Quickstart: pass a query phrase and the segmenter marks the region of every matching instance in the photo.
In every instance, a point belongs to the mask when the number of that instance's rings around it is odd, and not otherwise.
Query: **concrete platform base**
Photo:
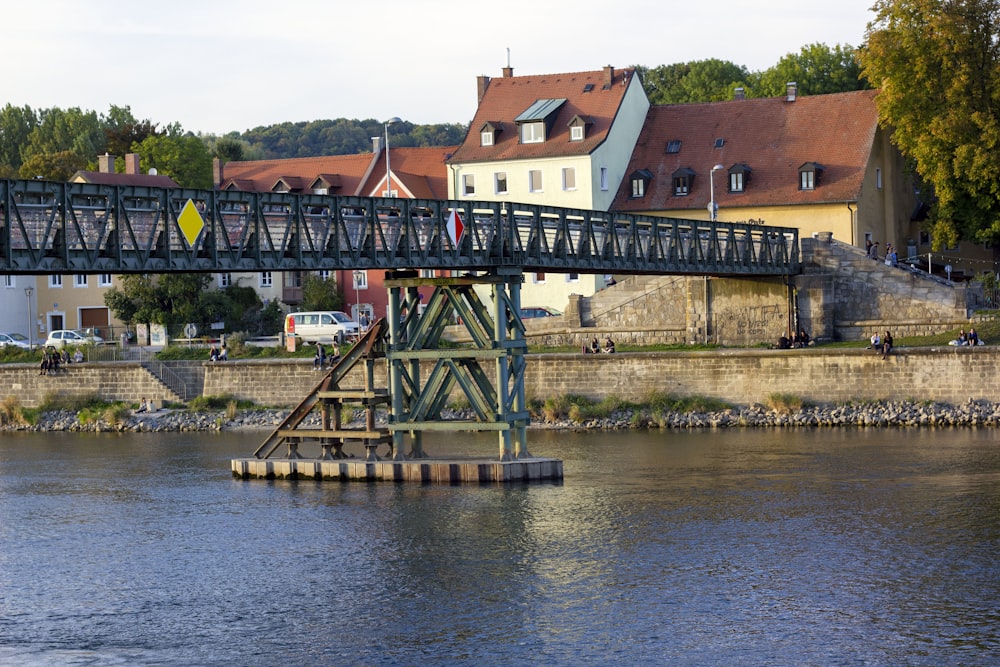
[[[493,459],[417,459],[409,461],[384,461],[370,462],[360,459],[330,460],[308,459],[269,459],[246,458],[232,460],[232,476],[243,479],[303,479],[345,481],[384,481],[435,484],[486,484],[512,482],[563,481],[563,462],[557,459],[534,458],[503,462]]]

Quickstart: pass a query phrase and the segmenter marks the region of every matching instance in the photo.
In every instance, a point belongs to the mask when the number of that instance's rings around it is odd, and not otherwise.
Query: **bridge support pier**
[[[389,429],[392,434],[394,460],[404,460],[403,447],[406,434],[412,435],[411,457],[424,457],[421,437],[422,431],[498,431],[501,462],[532,457],[527,448],[527,426],[529,422],[524,386],[526,341],[519,313],[521,269],[503,267],[487,275],[444,278],[420,278],[412,271],[388,272],[386,283],[389,293],[389,341],[388,352],[391,411]],[[445,420],[441,415],[457,385],[475,413],[475,420]],[[441,346],[441,336],[454,317],[467,328],[473,341],[472,347],[454,348]],[[475,290],[476,285],[490,285],[492,304],[484,304]],[[435,288],[421,313],[419,287]],[[493,380],[482,364],[493,361]],[[421,361],[432,367],[423,377]]]

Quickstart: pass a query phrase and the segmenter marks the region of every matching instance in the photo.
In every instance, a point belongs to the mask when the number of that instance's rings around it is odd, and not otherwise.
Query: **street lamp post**
[[[388,127],[392,124],[402,122],[399,117],[393,117],[384,122],[385,136],[385,151],[386,173],[386,191],[387,197],[391,197],[391,170],[390,165],[389,142]]]
[[[710,174],[710,202],[708,208],[710,215],[710,220],[714,223],[716,220],[718,207],[715,200],[714,193],[714,175],[716,171],[719,171],[725,168],[723,164],[717,164],[712,167]]]
[[[33,291],[33,287],[26,287],[24,290],[27,300],[28,312],[28,329],[29,351],[32,347],[32,325],[31,302],[31,298]]]
[[[360,323],[360,298],[359,291],[361,279],[363,275],[362,271],[358,270],[353,271],[354,287],[356,295],[356,308],[355,317]]]

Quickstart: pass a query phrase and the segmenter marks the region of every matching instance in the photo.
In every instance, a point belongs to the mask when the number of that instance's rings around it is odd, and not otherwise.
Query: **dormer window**
[[[681,146],[681,140],[671,140],[667,142],[665,153],[670,154],[674,154],[679,153]]]
[[[652,178],[652,174],[649,170],[641,169],[634,172],[630,175],[631,189],[631,198],[643,198],[648,188],[648,185]]]
[[[545,141],[545,126],[544,122],[531,122],[529,123],[522,123],[520,127],[521,131],[521,143],[525,144],[534,143],[541,143]]]
[[[566,101],[565,97],[556,99],[540,99],[535,102],[526,110],[513,120],[518,125],[521,144],[540,143],[545,142],[547,132],[560,108]]]
[[[728,170],[728,191],[731,193],[740,193],[744,192],[750,178],[751,170],[746,164],[736,164]]]
[[[568,124],[570,131],[570,142],[576,142],[583,141],[586,135],[586,131],[587,125],[591,125],[591,121],[576,114],[570,121]]]
[[[808,162],[799,167],[799,190],[813,190],[818,186],[823,167],[817,163],[813,162]]]
[[[689,168],[685,167],[674,172],[672,176],[673,182],[673,192],[674,196],[688,196],[695,172]]]
[[[492,146],[496,144],[497,137],[495,136],[502,130],[502,125],[490,122],[486,122],[480,130],[481,146]]]

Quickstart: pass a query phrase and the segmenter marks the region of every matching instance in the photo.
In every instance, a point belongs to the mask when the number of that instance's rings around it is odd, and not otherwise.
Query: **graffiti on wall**
[[[749,306],[727,309],[715,315],[715,338],[721,341],[725,339],[757,342],[770,339],[785,331],[785,314],[781,305],[769,305]]]

